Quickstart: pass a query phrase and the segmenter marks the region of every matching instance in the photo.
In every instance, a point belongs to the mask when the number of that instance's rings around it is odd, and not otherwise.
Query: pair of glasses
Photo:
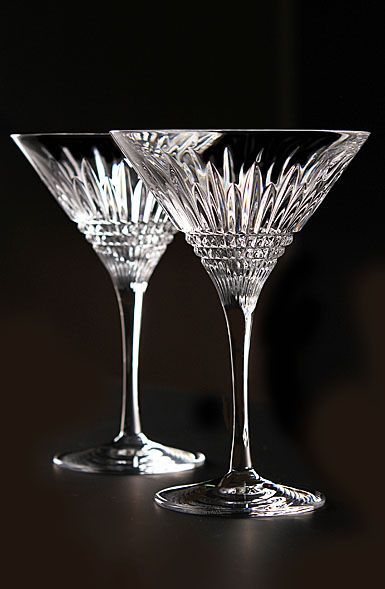
[[[151,275],[177,230],[182,231],[216,287],[224,313],[228,332],[231,358],[233,412],[232,444],[229,471],[217,480],[165,489],[156,493],[155,502],[168,509],[202,515],[265,517],[306,513],[322,506],[325,500],[322,494],[298,489],[269,481],[258,474],[251,461],[248,409],[248,362],[254,312],[263,286],[281,256],[324,199],[326,195],[369,136],[368,132],[349,131],[286,130],[136,130],[94,134],[14,135],[14,139],[56,199],[94,248],[110,275],[116,292],[121,316],[123,360],[123,389],[120,431],[112,442],[97,448],[57,455],[54,460],[57,465],[81,471],[117,474],[158,474],[190,470],[204,463],[204,455],[179,450],[150,441],[141,430],[138,397],[138,362],[142,301]]]

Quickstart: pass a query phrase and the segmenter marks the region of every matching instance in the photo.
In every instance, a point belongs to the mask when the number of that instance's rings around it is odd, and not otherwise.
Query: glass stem
[[[139,407],[138,388],[138,379],[139,351],[142,311],[143,296],[147,286],[145,283],[132,284],[125,286],[115,286],[120,314],[122,338],[122,353],[123,375],[121,420],[120,425],[120,431],[115,441],[125,437],[138,436],[141,432],[141,427]]]
[[[230,346],[231,365],[232,371],[233,405],[233,418],[232,441],[230,464],[230,471],[241,472],[252,468],[250,451],[248,405],[248,371],[250,344],[253,318],[253,312],[245,312],[237,305],[224,307]]]

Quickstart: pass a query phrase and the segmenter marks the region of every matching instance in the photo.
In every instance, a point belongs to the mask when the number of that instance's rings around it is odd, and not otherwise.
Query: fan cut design
[[[32,154],[28,151],[27,156],[44,182],[67,214],[78,226],[92,245],[116,283],[123,283],[126,279],[133,283],[147,283],[165,250],[172,239],[175,230],[166,213],[132,168],[110,141],[109,137],[100,136],[98,140],[92,142],[85,151],[78,153],[79,146],[61,145],[49,146],[50,139],[44,144],[37,144]]]
[[[366,139],[368,134],[351,132],[240,132],[234,131],[212,132],[210,141],[198,150],[192,146],[198,142],[199,132],[190,132],[195,141],[184,141],[184,149],[179,152],[162,152],[158,148],[167,132],[113,132],[113,136],[156,196],[178,229],[182,230],[214,282],[223,302],[228,305],[232,299],[249,312],[253,310],[264,283],[285,249],[292,241],[294,233],[300,231],[319,206]],[[174,141],[178,133],[170,132]]]
[[[170,153],[153,147],[165,139],[175,140],[178,131],[165,131],[114,131],[113,137],[164,208],[177,228],[185,232],[187,241],[192,245],[216,287],[224,310],[230,345],[233,404],[233,432],[229,471],[220,479],[165,489],[156,494],[155,501],[164,508],[199,515],[267,517],[306,513],[323,506],[325,499],[321,493],[297,489],[267,480],[254,471],[251,458],[248,416],[248,366],[253,315],[260,292],[269,275],[295,234],[303,228],[368,137],[366,132],[341,131],[212,130],[212,141],[198,152],[193,146],[206,131],[191,131],[191,141],[183,151]],[[185,137],[187,131],[179,131]]]
[[[66,213],[90,242],[111,276],[117,297],[121,321],[123,377],[122,382],[122,405],[119,434],[111,442],[94,448],[57,455],[54,459],[55,465],[83,472],[115,474],[151,474],[191,470],[205,461],[203,454],[183,451],[151,441],[142,433],[139,406],[139,351],[143,297],[152,274],[176,231],[164,210],[144,184],[108,134],[38,134],[38,135],[13,135],[15,141]]]
[[[118,131],[114,138],[136,166],[140,174],[144,178],[179,229],[189,233],[199,232],[226,233],[257,233],[262,230],[267,231],[298,232],[318,207],[367,138],[367,134],[324,132],[334,137],[321,147],[317,147],[319,142],[314,141],[314,150],[311,150],[311,143],[303,132],[307,153],[306,160],[299,140],[291,152],[284,159],[280,153],[269,159],[268,150],[262,145],[254,155],[253,160],[249,166],[240,161],[235,162],[231,147],[226,146],[226,136],[231,133],[213,132],[209,147],[215,142],[219,144],[212,160],[206,161],[202,156],[207,149],[198,151],[192,147],[192,140],[178,156],[152,148],[142,137],[150,133],[127,132],[120,135]],[[160,137],[167,132],[159,132]],[[163,142],[158,137],[158,145]],[[285,144],[280,149],[284,153]]]

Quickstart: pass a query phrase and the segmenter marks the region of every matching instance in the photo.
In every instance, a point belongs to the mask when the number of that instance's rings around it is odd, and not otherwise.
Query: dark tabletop
[[[165,486],[208,479],[225,472],[228,449],[228,437],[214,401],[211,408],[200,395],[148,394],[143,403],[147,433],[158,440],[184,448],[204,451],[208,458],[207,465],[190,474],[133,477],[80,474],[58,469],[49,462],[55,451],[107,440],[112,437],[113,424],[93,423],[49,434],[40,431],[28,441],[16,439],[12,465],[14,473],[3,478],[3,530],[7,535],[7,558],[2,569],[10,574],[8,587],[34,586],[45,587],[166,587],[214,586],[270,587],[335,586],[348,580],[352,586],[371,575],[377,543],[376,533],[361,520],[359,515],[326,478],[321,476],[309,459],[293,442],[285,438],[267,409],[252,406],[255,464],[265,476],[288,483],[322,488],[329,495],[326,507],[313,514],[287,518],[258,520],[209,518],[173,513],[156,506],[153,501],[154,492]]]

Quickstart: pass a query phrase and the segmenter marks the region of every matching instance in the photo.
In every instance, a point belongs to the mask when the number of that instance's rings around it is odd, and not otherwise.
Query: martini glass
[[[224,311],[229,336],[233,391],[233,430],[229,472],[217,480],[165,489],[156,494],[155,499],[159,505],[168,509],[195,514],[229,516],[267,517],[306,513],[322,506],[325,500],[321,493],[294,488],[265,479],[253,467],[250,451],[248,413],[248,364],[253,315],[262,287],[296,232],[300,231],[368,137],[367,132],[278,130],[213,130],[215,140],[199,154],[192,143],[179,157],[156,148],[161,138],[178,133],[174,131],[113,131],[112,135],[139,174],[154,193],[178,229],[183,231],[215,285]],[[191,131],[191,137],[199,140],[200,131]]]
[[[175,231],[167,215],[125,159],[109,134],[40,134],[11,136],[67,214],[91,244],[109,273],[115,289],[121,318],[123,365],[122,407],[119,432],[113,441],[99,447],[59,454],[54,457],[54,463],[59,466],[82,472],[116,474],[154,474],[191,470],[205,462],[202,454],[183,451],[151,441],[142,433],[139,408],[138,373],[140,335],[143,297],[152,273],[173,237]]]

